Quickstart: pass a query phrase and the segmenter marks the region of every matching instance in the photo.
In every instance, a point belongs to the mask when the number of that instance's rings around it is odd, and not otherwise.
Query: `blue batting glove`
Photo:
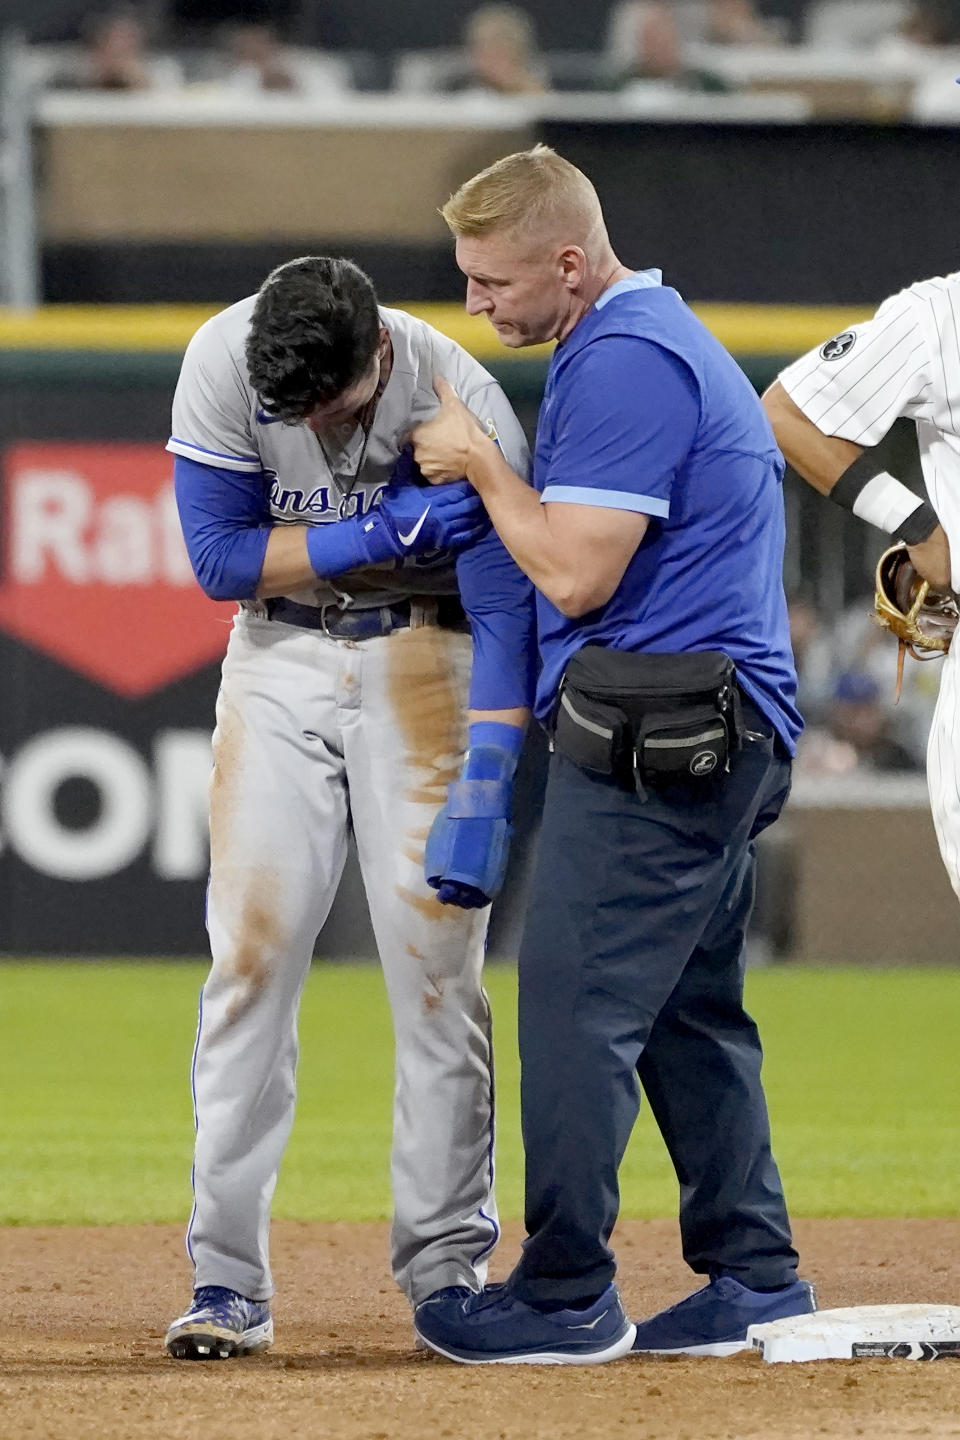
[[[466,480],[434,486],[420,486],[407,479],[395,485],[392,479],[376,506],[364,516],[352,516],[336,522],[310,527],[307,536],[307,552],[316,575],[327,578],[361,567],[391,563],[399,559],[440,551],[456,552],[480,539],[490,526],[481,500]]]
[[[450,785],[446,804],[432,825],[425,848],[425,875],[441,902],[466,909],[480,908],[490,903],[502,887],[512,829],[509,822],[513,777],[525,734],[519,726],[483,721],[470,725],[469,746],[459,780]]]
[[[382,494],[379,503],[361,523],[366,543],[376,548],[384,543],[390,546],[394,558],[440,551],[455,552],[479,538],[487,529],[489,522],[481,499],[465,479],[451,483],[426,487],[407,481],[396,485],[392,482]]]

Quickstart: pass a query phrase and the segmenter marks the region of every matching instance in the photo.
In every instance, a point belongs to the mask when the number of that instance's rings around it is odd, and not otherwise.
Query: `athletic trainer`
[[[193,1210],[187,1237],[196,1286],[192,1304],[168,1329],[166,1348],[180,1358],[221,1358],[261,1349],[272,1340],[268,1215],[294,1112],[298,1004],[316,942],[341,878],[350,830],[355,838],[395,1032],[392,1272],[413,1305],[451,1285],[479,1291],[498,1230],[492,1191],[492,1099],[489,1010],[480,980],[488,909],[505,867],[505,817],[495,867],[465,890],[452,876],[438,898],[423,879],[424,840],[463,761],[466,780],[495,774],[504,817],[532,691],[533,590],[502,546],[469,484],[424,487],[405,442],[412,424],[438,408],[432,380],[438,372],[458,388],[522,475],[528,462],[524,435],[496,381],[463,350],[416,317],[378,306],[371,280],[349,261],[320,256],[294,260],[270,274],[260,291],[207,321],[187,348],[172,410],[176,493],[186,542],[198,580],[213,598],[238,600],[218,698],[210,804],[211,870],[206,912],[213,966],[203,990],[192,1076],[196,1124]],[[358,1072],[369,1037],[354,1037]]]
[[[744,935],[753,901],[754,838],[777,817],[786,796],[799,721],[781,575],[784,532],[781,458],[757,397],[734,362],[655,270],[629,271],[611,250],[597,196],[586,176],[545,146],[501,160],[463,185],[443,209],[467,283],[466,309],[486,316],[509,348],[556,340],[535,442],[534,488],[529,487],[440,377],[441,413],[414,433],[415,456],[429,479],[469,478],[506,546],[536,587],[542,668],[535,708],[554,740],[539,853],[520,957],[520,1039],[528,1239],[505,1289],[428,1300],[415,1311],[418,1333],[438,1352],[465,1362],[611,1360],[629,1351],[726,1355],[744,1347],[748,1324],[813,1310],[812,1286],[799,1279],[781,1183],[771,1152],[757,1029],[743,1007]],[[639,1110],[639,1078],[678,1172],[683,1255],[708,1286],[634,1328],[620,1306],[609,1240],[618,1211],[618,1167]]]

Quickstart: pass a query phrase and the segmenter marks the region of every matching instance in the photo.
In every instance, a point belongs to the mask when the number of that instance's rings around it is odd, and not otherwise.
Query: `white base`
[[[747,1337],[749,1343],[771,1363],[827,1359],[892,1358],[928,1360],[950,1357],[960,1359],[960,1306],[905,1304],[856,1307],[823,1311],[750,1326]]]

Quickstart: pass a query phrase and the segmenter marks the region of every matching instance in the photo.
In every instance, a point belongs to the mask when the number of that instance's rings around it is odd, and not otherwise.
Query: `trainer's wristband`
[[[910,544],[917,544],[929,538],[940,522],[931,505],[878,465],[874,452],[868,449],[856,459],[838,479],[829,493],[831,500],[855,515],[889,534]]]

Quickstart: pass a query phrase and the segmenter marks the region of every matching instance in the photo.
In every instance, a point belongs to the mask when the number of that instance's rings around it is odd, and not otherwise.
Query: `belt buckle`
[[[327,621],[327,612],[330,610],[343,610],[337,601],[326,601],[321,604],[320,609],[320,628],[322,633],[328,638],[334,639],[341,638],[329,629]]]

